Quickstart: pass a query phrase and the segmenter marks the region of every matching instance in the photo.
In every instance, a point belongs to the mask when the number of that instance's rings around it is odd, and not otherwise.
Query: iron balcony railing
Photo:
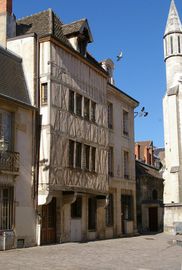
[[[20,154],[16,152],[4,151],[0,151],[0,171],[10,172],[15,173],[19,173],[19,168]]]

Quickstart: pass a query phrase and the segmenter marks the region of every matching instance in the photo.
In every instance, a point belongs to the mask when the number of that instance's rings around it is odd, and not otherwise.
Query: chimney
[[[8,13],[10,16],[12,13],[12,0],[0,0],[0,14],[4,13]]]
[[[11,38],[15,36],[16,34],[16,19],[13,13],[12,12],[12,0],[0,0],[0,45],[4,47],[7,47],[7,38]]]
[[[136,160],[140,160],[140,145],[139,144],[135,144],[135,156]]]

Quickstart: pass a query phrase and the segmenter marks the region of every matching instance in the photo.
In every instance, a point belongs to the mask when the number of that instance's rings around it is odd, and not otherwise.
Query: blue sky
[[[163,60],[163,36],[170,4],[170,0],[114,0],[110,1],[106,0],[94,0],[90,1],[80,0],[34,0],[28,1],[14,0],[14,14],[19,18],[36,13],[42,10],[45,10],[51,7],[65,24],[81,18],[87,18],[95,41],[89,45],[89,50],[98,61],[108,58],[111,58],[115,63],[115,85],[140,102],[140,107],[136,111],[141,109],[144,105],[149,114],[147,118],[135,118],[135,140],[152,140],[157,147],[161,147],[164,145],[163,138],[163,126],[162,99],[165,93],[166,86],[165,75],[165,64]],[[182,15],[182,0],[175,0],[180,15]],[[116,62],[116,56],[121,49],[123,53],[123,58],[120,62]]]

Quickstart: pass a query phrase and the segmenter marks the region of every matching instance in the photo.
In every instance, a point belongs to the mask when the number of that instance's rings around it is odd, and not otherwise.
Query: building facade
[[[143,141],[135,143],[136,172],[136,187],[137,209],[137,224],[138,232],[142,233],[155,232],[159,232],[163,231],[163,192],[164,188],[163,184],[164,180],[163,181],[161,170],[160,172],[161,167],[159,159],[154,154],[155,151],[153,145],[153,141]]]
[[[164,231],[172,233],[177,233],[182,231],[182,177],[182,156],[181,152],[182,138],[181,124],[182,112],[181,110],[182,106],[182,98],[181,94],[182,90],[181,80],[182,72],[182,26],[174,1],[172,1],[171,4],[167,22],[164,37],[164,58],[166,65],[166,92],[163,101],[164,124],[165,146],[165,166],[164,177],[165,181],[164,190],[164,202],[165,206],[164,211]]]
[[[135,167],[134,144],[134,110],[137,105],[138,107],[138,102],[117,88],[112,84],[108,83],[108,88],[107,96],[108,104],[108,117],[109,139],[108,174],[109,172],[109,192],[112,196],[114,205],[114,218],[112,234],[113,236],[128,235],[132,235],[137,232],[136,219],[136,190]]]
[[[42,116],[39,169],[38,198],[38,214],[39,220],[37,227],[38,243],[42,244],[57,243],[72,241],[82,241],[108,238],[126,233],[133,233],[136,229],[136,214],[135,179],[133,113],[134,109],[139,103],[112,85],[110,70],[106,69],[103,64],[98,63],[87,51],[87,45],[93,40],[91,31],[87,20],[83,19],[69,24],[63,24],[54,12],[50,9],[16,21],[16,34],[8,39],[7,46],[22,58],[31,103],[39,108]],[[115,154],[119,169],[114,168],[114,178],[108,175],[108,160],[110,160],[110,146],[114,145],[114,149],[117,153],[117,142],[120,146],[120,153]],[[116,126],[117,120],[121,121],[120,131],[115,129],[115,135],[112,135],[112,127],[108,126],[109,117],[108,106],[109,101],[118,107],[118,112],[114,109],[113,120]]]
[[[36,152],[35,143],[36,139],[34,123],[36,118],[36,110],[31,106],[24,76],[21,59],[0,46],[0,63],[1,67],[0,78],[0,250],[11,249],[9,248],[19,247],[34,246],[36,243],[36,227],[37,219],[36,210],[37,194],[36,179],[37,179],[35,159],[36,161]]]

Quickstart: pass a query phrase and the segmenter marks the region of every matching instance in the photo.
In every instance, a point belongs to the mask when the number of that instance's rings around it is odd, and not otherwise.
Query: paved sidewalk
[[[74,270],[136,270],[182,270],[182,236],[175,237],[163,234],[159,234],[155,235],[150,235],[128,238],[124,238],[100,241],[85,243],[72,243],[23,249],[12,250],[3,252],[0,252],[0,270]],[[179,239],[179,243],[175,241]]]

